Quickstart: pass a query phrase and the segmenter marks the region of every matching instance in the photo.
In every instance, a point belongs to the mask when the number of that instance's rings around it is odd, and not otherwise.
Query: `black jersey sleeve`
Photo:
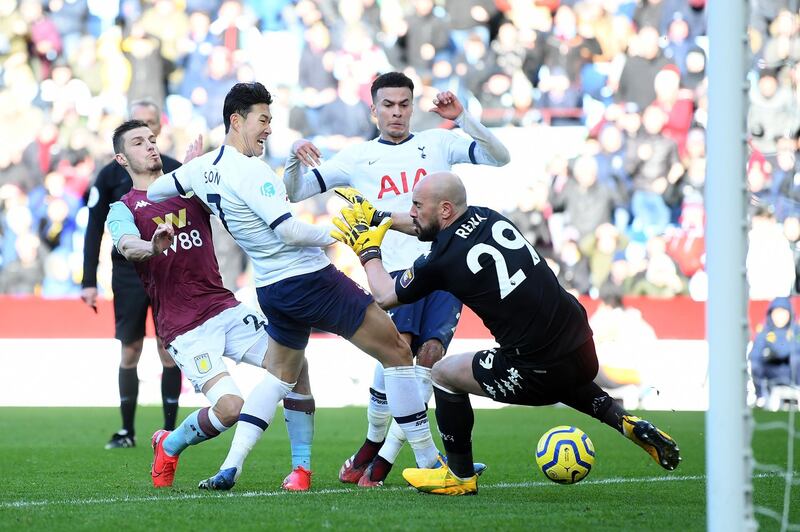
[[[163,167],[162,172],[165,174],[172,172],[179,168],[183,164],[178,161],[168,156],[161,154],[162,161]]]
[[[413,302],[423,298],[434,291],[443,289],[439,282],[438,268],[435,262],[430,260],[430,255],[427,256],[423,255],[416,260],[413,265],[395,278],[395,292],[398,298],[399,302],[404,304]]]
[[[82,287],[97,287],[97,271],[101,241],[104,231],[104,225],[110,208],[110,204],[114,201],[111,182],[114,175],[113,164],[108,164],[99,172],[90,192],[88,201],[89,215],[84,241],[84,254]]]

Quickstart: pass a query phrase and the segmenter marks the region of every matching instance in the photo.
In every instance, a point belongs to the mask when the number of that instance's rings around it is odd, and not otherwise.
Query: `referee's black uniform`
[[[114,160],[101,169],[91,189],[87,203],[89,208],[89,218],[85,235],[82,288],[96,287],[100,245],[104,230],[105,223],[111,204],[117,201],[132,188],[132,179],[126,170]],[[123,343],[127,344],[144,337],[146,314],[150,302],[142,286],[133,264],[128,261],[112,246],[112,289],[114,293],[115,337]],[[162,154],[163,172],[171,172],[182,165],[178,161]]]

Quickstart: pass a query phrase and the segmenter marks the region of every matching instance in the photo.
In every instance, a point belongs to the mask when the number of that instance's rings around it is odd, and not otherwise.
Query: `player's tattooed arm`
[[[117,248],[122,255],[128,260],[134,262],[139,262],[148,260],[166,250],[172,243],[174,236],[174,230],[172,226],[168,224],[159,224],[150,241],[147,241],[133,235],[123,235],[117,244]]]

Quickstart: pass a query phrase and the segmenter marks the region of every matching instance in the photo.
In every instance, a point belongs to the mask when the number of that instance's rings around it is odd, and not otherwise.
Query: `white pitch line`
[[[7,502],[0,502],[0,509],[18,509],[36,507],[62,505],[90,505],[195,500],[200,499],[246,498],[296,496],[307,497],[336,494],[355,493],[361,491],[355,488],[338,488],[315,490],[303,493],[290,492],[282,490],[277,491],[217,492],[203,492],[161,496],[121,497],[28,501],[24,500]],[[668,482],[702,481],[706,479],[706,475],[692,475],[690,476],[664,476],[637,478],[616,477],[594,480],[588,480],[578,483],[577,486],[645,483]],[[541,487],[554,487],[559,484],[548,481],[529,481],[531,482],[482,484],[480,489],[507,489]],[[380,487],[379,492],[397,492],[414,490],[409,486]],[[757,478],[780,476],[774,473],[762,473],[753,476]]]
[[[169,495],[165,496],[121,497],[28,501],[24,500],[0,503],[0,509],[23,508],[56,505],[84,505],[174,501],[191,500],[213,498],[241,498],[291,496],[303,496],[307,497],[322,495],[353,493],[359,491],[354,488],[339,488],[315,490],[304,493],[295,493],[282,490],[278,491],[258,491],[219,493],[200,492],[192,494]],[[693,476],[672,476],[637,478],[613,478],[594,480],[587,480],[577,485],[621,484],[647,482],[696,481],[706,479],[703,474]],[[536,482],[482,484],[481,489],[504,489],[557,486],[552,481]],[[414,489],[408,486],[381,487],[380,492],[389,492],[408,491]]]

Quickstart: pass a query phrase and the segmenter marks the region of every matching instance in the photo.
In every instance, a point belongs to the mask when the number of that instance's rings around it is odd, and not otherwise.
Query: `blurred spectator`
[[[12,295],[33,295],[39,292],[44,275],[44,266],[38,237],[31,233],[24,233],[17,236],[15,240],[15,254],[16,258],[5,264],[0,272],[0,293]]]
[[[161,42],[156,36],[145,33],[144,23],[135,22],[130,30],[130,34],[122,42],[122,49],[131,67],[131,78],[128,90],[128,98],[132,101],[148,97],[160,105],[163,105],[166,94],[166,80],[168,72],[165,68],[166,64],[162,53]]]
[[[771,190],[770,185],[772,178],[772,164],[759,152],[754,150],[748,162],[746,177],[748,191],[750,195],[748,212],[751,216],[760,211],[774,209],[775,197]]]
[[[413,13],[407,19],[408,30],[405,36],[405,59],[408,65],[415,69],[418,73],[423,74],[427,73],[437,52],[445,51],[449,47],[448,22],[443,10],[434,7],[434,0],[413,0]]]
[[[613,255],[609,270],[609,274],[606,279],[600,286],[598,295],[602,299],[606,299],[610,298],[621,299],[625,294],[629,293],[633,280],[630,271],[630,267],[624,252],[618,251]]]
[[[600,289],[610,275],[614,256],[625,248],[627,244],[627,238],[619,232],[617,228],[608,223],[598,225],[593,234],[587,235],[578,243],[584,256],[588,257],[591,275],[592,296],[598,297]]]
[[[562,286],[574,295],[579,295],[588,294],[591,286],[590,273],[588,260],[581,252],[577,242],[578,234],[574,231],[568,231],[569,235],[563,243],[558,252],[555,258],[558,264],[558,271],[557,276]]]
[[[321,110],[319,127],[315,130],[316,134],[327,138],[317,142],[317,146],[324,150],[335,153],[351,143],[371,139],[377,136],[377,129],[372,122],[370,108],[359,97],[359,86],[355,81],[349,78],[344,78],[338,81],[337,97],[334,101],[325,105]]]
[[[773,69],[765,69],[760,70],[757,84],[750,93],[750,105],[748,117],[748,129],[752,137],[753,147],[765,154],[773,154],[776,150],[776,140],[782,136],[798,130],[798,118],[796,110],[797,105],[794,101],[791,91],[777,80],[777,72]]]
[[[795,283],[795,267],[793,254],[782,228],[776,221],[770,208],[763,207],[756,210],[751,221],[751,228],[748,235],[748,249],[746,263],[750,299],[759,300],[769,300],[790,295]]]
[[[783,229],[784,235],[789,243],[791,252],[794,259],[795,269],[795,281],[792,294],[800,294],[800,217],[793,215],[785,218],[783,222]]]
[[[680,155],[683,156],[685,149],[686,137],[691,126],[694,112],[693,94],[689,90],[680,88],[680,73],[676,65],[666,65],[656,76],[654,80],[654,86],[656,97],[652,105],[659,107],[666,115],[666,121],[661,131],[663,135],[675,141]]]
[[[615,97],[615,101],[626,103],[630,102],[634,103],[642,110],[655,99],[654,81],[658,72],[671,62],[663,54],[659,46],[659,33],[654,27],[646,26],[640,29],[636,37],[632,39],[628,48],[628,55],[621,73],[619,79]]]
[[[515,210],[505,213],[528,241],[542,254],[552,257],[553,249],[552,238],[548,224],[548,219],[553,210],[548,201],[549,186],[544,180],[536,180],[519,193]]]
[[[666,253],[666,244],[664,238],[656,237],[649,240],[647,244],[647,268],[633,280],[630,293],[634,295],[661,298],[669,298],[687,293],[687,287],[685,281],[679,274],[676,264]]]
[[[661,233],[670,221],[670,213],[662,195],[670,184],[675,184],[684,172],[679,157],[676,143],[662,134],[662,130],[666,122],[666,115],[659,107],[651,106],[645,110],[642,118],[643,132],[628,143],[625,164],[626,170],[632,178],[634,191],[631,199],[632,229],[648,238]]]
[[[554,185],[551,192],[550,202],[555,211],[565,211],[565,222],[577,230],[579,239],[593,232],[599,225],[612,222],[613,211],[619,200],[617,192],[611,188],[598,182],[597,177],[598,169],[596,160],[588,154],[580,157],[574,162],[572,170],[573,178],[568,180],[562,185]]]

